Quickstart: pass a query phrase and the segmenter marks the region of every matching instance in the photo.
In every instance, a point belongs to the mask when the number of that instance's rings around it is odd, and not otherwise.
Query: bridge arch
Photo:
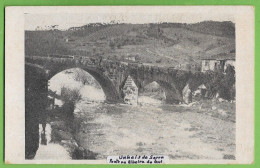
[[[140,92],[139,96],[143,96],[148,97],[164,102],[166,101],[166,98],[165,89],[155,81],[152,82],[144,86],[143,90],[141,91]]]
[[[70,65],[65,65],[61,66],[53,65],[46,67],[45,68],[44,66],[45,70],[44,72],[43,70],[43,66],[35,64],[33,64],[37,71],[38,72],[44,73],[45,72],[47,77],[47,80],[50,80],[52,77],[61,72],[67,70],[74,68],[79,68],[85,71],[95,78],[96,80],[100,85],[103,91],[106,96],[106,101],[110,103],[121,102],[122,100],[121,96],[120,96],[119,92],[114,84],[100,69],[92,67],[76,65],[72,64],[72,66]]]
[[[171,104],[175,104],[181,102],[182,102],[182,95],[178,89],[176,87],[174,83],[170,83],[167,81],[161,80],[157,79],[159,80],[149,80],[145,81],[140,85],[141,87],[141,89],[139,90],[143,91],[144,87],[153,82],[157,82],[163,90],[165,93],[166,99],[166,103]]]
[[[79,68],[85,71],[91,75],[93,77],[94,77],[97,82],[98,82],[102,89],[106,97],[106,101],[110,103],[113,103],[122,101],[121,97],[120,96],[118,91],[117,91],[116,87],[113,83],[108,77],[98,70],[96,69],[85,67],[73,67],[75,68]],[[65,69],[54,70],[56,71],[51,71],[48,77],[48,79],[50,79],[57,74],[65,70],[72,69],[70,68],[63,68]]]

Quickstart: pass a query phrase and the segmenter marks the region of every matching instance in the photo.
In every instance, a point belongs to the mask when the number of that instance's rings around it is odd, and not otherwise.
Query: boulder
[[[219,109],[218,112],[219,114],[225,117],[227,116],[227,112],[225,110]]]

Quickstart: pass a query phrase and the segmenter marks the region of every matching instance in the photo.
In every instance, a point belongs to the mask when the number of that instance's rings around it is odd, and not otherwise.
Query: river
[[[149,105],[140,107],[140,106],[121,105],[99,104],[95,105],[81,104],[80,106],[81,110],[75,113],[76,118],[80,118],[81,122],[80,127],[76,135],[78,142],[84,147],[98,154],[95,159],[105,159],[110,155],[133,155],[140,154],[166,155],[173,159],[223,159],[224,157],[234,155],[235,146],[234,141],[234,123],[226,121],[207,115],[199,113],[195,113],[189,110],[185,111],[185,107],[165,105],[155,106]]]
[[[68,129],[57,127],[62,122],[59,120],[54,120],[51,124],[57,132],[53,135],[55,140],[59,136],[59,141],[55,141],[48,140],[47,146],[41,145],[36,155],[36,159],[40,158],[42,159],[46,157],[43,153],[47,151],[52,151],[51,159],[55,158],[60,159],[68,159],[68,153],[64,149],[70,152],[68,148],[61,149],[65,141],[74,138],[75,142],[83,148],[95,153],[94,159],[105,159],[110,155],[130,155],[143,154],[166,155],[173,159],[222,159],[228,156],[233,157],[235,152],[235,123],[216,118],[202,113],[196,113],[184,107],[163,104],[155,106],[149,105],[139,106],[135,106],[119,104],[116,105],[112,104],[97,103],[89,104],[82,101],[77,106],[71,126],[77,125],[73,136]],[[47,139],[51,139],[50,131]]]
[[[42,137],[39,141],[40,145],[38,150],[34,159],[100,159],[104,160],[107,156],[126,155],[140,155],[144,154],[151,155],[165,155],[172,159],[235,159],[235,122],[227,117],[217,117],[208,112],[204,114],[201,104],[194,106],[168,105],[158,100],[153,99],[149,97],[139,97],[139,105],[113,104],[107,104],[103,102],[105,98],[103,92],[92,86],[84,86],[81,90],[83,97],[81,101],[76,104],[73,116],[67,120],[59,116],[53,116],[49,118],[45,133],[47,142],[42,144]],[[57,105],[62,105],[62,103],[57,101]],[[38,134],[42,134],[41,128]],[[57,81],[61,81],[57,79],[55,86],[57,86]],[[212,110],[212,114],[217,111]],[[83,155],[79,153],[85,151]],[[205,111],[211,111],[207,108]],[[92,97],[87,97],[92,94]]]

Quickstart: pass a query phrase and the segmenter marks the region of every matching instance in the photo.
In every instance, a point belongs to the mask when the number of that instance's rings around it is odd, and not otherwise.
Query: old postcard
[[[107,164],[249,164],[254,163],[254,8],[250,6],[136,6],[36,7],[7,7],[5,15],[5,163],[38,163]]]

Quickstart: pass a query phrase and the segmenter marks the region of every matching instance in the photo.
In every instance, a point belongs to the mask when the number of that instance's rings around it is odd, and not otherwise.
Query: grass
[[[220,22],[204,22],[190,25],[182,24],[120,24],[100,25],[94,28],[90,25],[81,27],[82,29],[78,30],[56,31],[26,31],[25,34],[26,39],[25,46],[25,51],[26,55],[70,54],[92,56],[92,57],[101,56],[105,58],[112,57],[116,55],[119,59],[128,55],[139,55],[142,63],[149,63],[159,65],[176,66],[183,63],[185,69],[186,62],[190,63],[200,65],[200,58],[229,52],[235,49],[235,39],[233,35],[235,30],[232,23]],[[207,25],[212,28],[208,30]],[[65,42],[68,37],[69,41]]]

